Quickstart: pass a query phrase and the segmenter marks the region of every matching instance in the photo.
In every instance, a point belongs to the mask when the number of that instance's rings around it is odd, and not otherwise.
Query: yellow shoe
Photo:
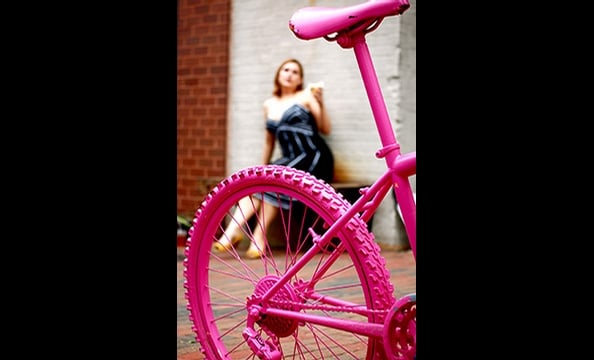
[[[230,238],[230,239],[223,234],[219,240],[213,243],[213,249],[218,252],[222,252],[230,250],[243,239],[243,235],[241,234],[234,234]]]
[[[246,257],[250,259],[259,259],[264,255],[265,249],[265,245],[260,246],[260,250],[254,243],[251,243],[249,247],[246,251]]]

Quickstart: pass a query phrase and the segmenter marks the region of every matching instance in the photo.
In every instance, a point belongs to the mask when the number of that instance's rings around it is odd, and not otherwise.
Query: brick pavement
[[[179,247],[178,250],[177,273],[177,360],[200,360],[204,359],[199,350],[199,346],[196,342],[186,308],[183,285],[183,248]],[[390,271],[391,279],[394,285],[396,298],[416,291],[416,264],[410,251],[392,251],[386,250],[381,253],[386,259],[387,264]]]

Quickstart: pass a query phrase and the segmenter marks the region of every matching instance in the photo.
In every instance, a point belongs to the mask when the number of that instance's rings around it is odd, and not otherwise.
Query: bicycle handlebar
[[[368,0],[367,2],[355,5],[340,8],[315,6],[302,8],[295,12],[289,21],[289,28],[299,39],[308,40],[323,37],[346,30],[355,25],[367,21],[401,14],[410,7],[409,0]]]

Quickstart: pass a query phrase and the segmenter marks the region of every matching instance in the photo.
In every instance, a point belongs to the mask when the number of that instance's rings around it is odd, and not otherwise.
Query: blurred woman
[[[321,134],[328,135],[331,131],[331,122],[326,112],[323,102],[323,86],[312,86],[304,88],[303,66],[297,59],[289,59],[282,62],[275,73],[273,95],[264,101],[263,106],[266,130],[262,160],[262,164],[274,164],[287,166],[306,171],[329,183],[333,181],[334,173],[334,160],[332,152]],[[242,200],[235,211],[234,219],[245,219],[239,223],[231,221],[223,235],[213,246],[216,251],[228,250],[242,239],[241,227],[245,225],[245,221],[254,215],[256,211],[261,211],[259,218],[265,221],[264,227],[256,226],[253,232],[254,238],[246,252],[247,258],[258,258],[264,253],[266,246],[265,235],[262,228],[266,229],[278,213],[279,202],[275,195],[264,194],[264,198],[249,197]],[[271,161],[272,156],[277,140],[283,155],[279,158]],[[283,202],[280,206],[288,209],[288,202]]]

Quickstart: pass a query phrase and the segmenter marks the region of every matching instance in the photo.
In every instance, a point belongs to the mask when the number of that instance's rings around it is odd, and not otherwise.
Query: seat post
[[[394,129],[391,122],[385,101],[377,76],[370,52],[366,42],[364,34],[355,38],[353,46],[355,55],[360,72],[367,94],[378,132],[385,154],[386,162],[389,168],[400,153],[400,148],[395,135]]]

